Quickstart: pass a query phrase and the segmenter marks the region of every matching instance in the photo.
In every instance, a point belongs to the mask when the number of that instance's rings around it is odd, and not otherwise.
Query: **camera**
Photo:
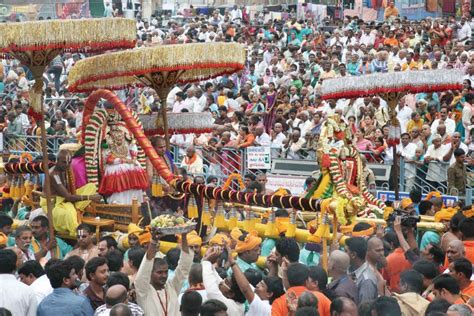
[[[415,214],[409,214],[399,209],[395,209],[394,212],[389,215],[387,222],[391,224],[394,222],[396,217],[399,216],[401,217],[401,225],[407,227],[411,227],[415,228],[418,222],[422,221],[421,220],[420,216]]]

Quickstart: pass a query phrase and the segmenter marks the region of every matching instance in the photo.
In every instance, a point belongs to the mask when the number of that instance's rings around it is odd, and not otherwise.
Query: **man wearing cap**
[[[261,252],[261,245],[262,239],[258,235],[256,231],[253,231],[249,233],[241,230],[237,228],[234,228],[231,233],[231,237],[236,243],[235,251],[237,252],[237,257],[235,263],[238,265],[242,272],[252,268],[258,271],[261,271],[259,267],[256,264]],[[232,274],[232,270],[230,268],[227,273]]]

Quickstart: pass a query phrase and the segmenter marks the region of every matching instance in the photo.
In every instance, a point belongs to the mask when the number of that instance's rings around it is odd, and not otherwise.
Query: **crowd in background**
[[[462,90],[437,93],[409,94],[402,98],[396,109],[402,132],[402,142],[397,151],[406,164],[406,191],[423,186],[416,178],[425,177],[428,184],[442,183],[430,188],[463,195],[462,185],[449,180],[448,170],[455,162],[454,150],[462,149],[466,161],[471,162],[473,126],[472,115],[472,80],[474,73],[471,48],[472,21],[470,15],[457,20],[452,17],[412,21],[390,15],[385,22],[365,22],[355,17],[346,17],[341,21],[325,20],[318,24],[311,20],[298,20],[290,15],[289,20],[266,20],[263,12],[251,18],[237,7],[225,11],[222,16],[218,10],[208,16],[198,16],[174,22],[169,16],[152,16],[150,21],[137,17],[138,48],[156,45],[198,42],[236,41],[248,47],[248,60],[246,68],[238,73],[198,84],[174,87],[166,101],[168,112],[212,112],[217,126],[212,134],[197,135],[193,134],[174,135],[170,141],[179,148],[181,157],[191,145],[205,146],[208,156],[224,147],[240,149],[250,146],[271,146],[273,157],[314,160],[321,127],[328,116],[339,115],[352,127],[356,147],[363,152],[370,163],[393,164],[393,150],[387,145],[389,115],[386,101],[379,97],[331,100],[322,100],[320,90],[323,80],[347,76],[360,76],[376,72],[419,71],[434,69],[459,69],[465,73]],[[66,139],[74,138],[81,125],[84,95],[71,95],[67,90],[67,74],[76,61],[84,56],[77,54],[65,54],[52,62],[45,76],[47,87],[45,93],[49,117],[47,131],[51,138]],[[29,79],[28,70],[22,67],[14,60],[3,60],[0,120],[6,134],[15,141],[17,135],[40,135],[36,123],[27,116]],[[139,113],[157,112],[160,107],[159,97],[152,89],[132,89],[118,93],[123,100]]]
[[[466,193],[466,164],[472,164],[473,106],[472,17],[411,21],[396,16],[396,10],[389,4],[385,22],[364,22],[357,18],[345,17],[342,22],[329,20],[319,25],[291,17],[283,21],[265,21],[263,13],[251,18],[236,7],[207,17],[200,16],[181,22],[155,16],[149,21],[137,18],[138,48],[155,45],[193,42],[236,41],[248,46],[248,61],[244,71],[199,84],[174,87],[166,101],[168,110],[174,112],[212,112],[216,127],[211,134],[173,135],[170,142],[180,148],[184,163],[192,174],[203,174],[203,162],[196,158],[195,145],[204,147],[202,154],[211,158],[225,148],[242,149],[251,146],[270,146],[274,155],[291,159],[314,159],[322,126],[328,117],[338,115],[347,122],[354,134],[354,143],[368,162],[391,164],[393,149],[387,146],[388,128],[388,110],[386,101],[379,97],[331,100],[321,100],[320,89],[323,81],[332,78],[366,75],[370,73],[438,69],[461,69],[464,73],[463,90],[406,95],[397,106],[397,117],[401,124],[401,142],[395,153],[404,159],[409,198],[402,200],[394,216],[387,216],[388,225],[385,229],[360,222],[346,233],[346,239],[334,238],[330,246],[327,269],[322,269],[321,243],[299,243],[293,238],[283,237],[288,228],[288,211],[279,209],[276,215],[285,224],[277,225],[281,238],[262,238],[251,232],[234,229],[229,233],[218,233],[204,240],[194,232],[179,237],[179,247],[162,254],[157,250],[163,238],[130,224],[125,245],[109,235],[95,240],[95,230],[84,223],[77,227],[77,243],[74,250],[60,238],[48,239],[48,218],[43,216],[29,217],[27,226],[12,227],[15,207],[0,216],[0,249],[0,274],[0,314],[5,315],[248,315],[394,315],[472,315],[474,285],[471,280],[474,257],[474,222],[472,206],[459,204],[447,208],[439,193],[422,201],[415,176],[425,168],[425,180],[435,188],[444,183],[449,192]],[[81,55],[66,54],[53,60],[45,75],[48,136],[65,140],[76,137],[82,123],[83,96],[67,93],[67,73]],[[31,83],[28,71],[13,60],[4,59],[0,119],[5,139],[21,146],[23,135],[38,135],[38,126],[28,115],[28,89]],[[158,112],[160,101],[153,89],[133,89],[118,92],[122,99],[139,113]],[[441,233],[417,230],[410,218],[418,214],[430,215],[445,227]]]

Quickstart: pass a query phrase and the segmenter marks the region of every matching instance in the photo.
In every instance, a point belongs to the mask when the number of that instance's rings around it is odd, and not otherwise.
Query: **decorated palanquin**
[[[327,199],[326,203],[329,208],[327,211],[336,215],[340,224],[344,225],[352,223],[355,216],[364,217],[382,217],[385,204],[381,201],[377,199],[369,192],[363,176],[363,166],[360,154],[357,149],[352,143],[352,133],[345,122],[337,114],[327,119],[323,126],[319,140],[319,144],[317,153],[317,157],[321,173],[316,185],[313,190],[308,193],[307,198]]]

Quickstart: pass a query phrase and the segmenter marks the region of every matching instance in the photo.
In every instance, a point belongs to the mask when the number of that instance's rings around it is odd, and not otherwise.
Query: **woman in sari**
[[[269,85],[269,89],[267,93],[266,94],[265,113],[263,123],[264,123],[265,131],[268,133],[270,133],[275,121],[275,112],[276,106],[275,106],[277,98],[277,93],[275,87],[275,85],[272,81]]]

